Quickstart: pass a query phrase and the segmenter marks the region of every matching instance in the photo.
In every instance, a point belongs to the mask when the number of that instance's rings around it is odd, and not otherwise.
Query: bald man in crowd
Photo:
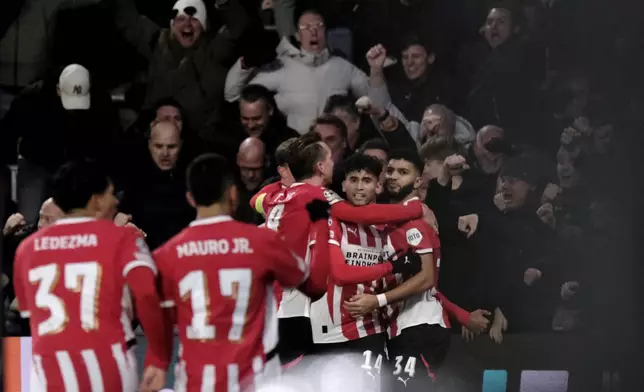
[[[156,165],[160,170],[165,171],[174,169],[177,163],[182,144],[181,141],[181,131],[175,122],[164,120],[153,122],[150,128],[150,133],[148,143],[148,148],[152,159]]]
[[[241,179],[248,191],[255,191],[264,180],[264,173],[266,160],[265,147],[264,143],[259,139],[255,137],[248,137],[240,145],[237,156],[237,164],[240,169]]]
[[[188,160],[182,157],[182,147],[181,132],[175,121],[162,120],[153,122],[150,127],[147,147],[148,155],[144,161],[137,165],[132,167],[128,176],[130,180],[124,190],[116,220],[116,224],[125,225],[131,222],[147,235],[146,239],[149,247],[153,249],[165,242],[184,228],[194,219],[195,211],[188,203],[186,199],[185,166]]]
[[[16,305],[14,300],[15,296],[11,279],[13,275],[13,262],[16,250],[22,240],[36,231],[47,227],[51,225],[64,215],[62,211],[54,202],[52,198],[48,198],[41,206],[37,225],[28,225],[23,215],[19,213],[14,214],[9,217],[5,223],[3,230],[4,237],[3,248],[3,273],[0,279],[2,283],[2,295],[0,304],[11,303],[13,307],[5,311],[7,317],[5,325],[7,336],[29,336],[29,326],[28,319],[21,319],[18,314]],[[5,302],[5,297],[10,300]]]
[[[239,191],[240,199],[238,208],[236,214],[236,219],[249,223],[258,224],[262,222],[261,216],[252,210],[248,203],[250,199],[259,189],[265,178],[267,162],[266,157],[266,149],[264,144],[259,138],[253,137],[247,137],[241,144],[238,151],[236,160],[240,171],[240,177],[244,187]]]

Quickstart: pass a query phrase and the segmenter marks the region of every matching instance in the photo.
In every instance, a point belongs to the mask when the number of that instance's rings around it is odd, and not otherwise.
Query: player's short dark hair
[[[64,213],[68,213],[74,210],[86,208],[92,196],[104,194],[111,184],[111,180],[107,172],[103,166],[96,161],[88,160],[74,161],[63,164],[53,176],[52,185],[52,195],[54,202]]]
[[[296,141],[291,144],[288,164],[295,180],[299,181],[310,178],[315,174],[315,166],[321,161],[325,159],[325,150],[322,144],[322,140],[318,134],[313,131],[299,137]]]
[[[376,159],[376,158],[358,153],[354,153],[346,159],[343,162],[341,166],[343,175],[346,177],[349,173],[363,171],[373,175],[377,178],[379,178],[382,172],[383,167],[381,162]]]
[[[235,170],[228,160],[220,155],[212,153],[208,153],[199,156],[192,161],[187,169],[186,177],[188,190],[192,196],[195,203],[199,206],[209,206],[222,201],[226,190],[231,186],[235,184]]]
[[[375,149],[384,151],[388,156],[390,152],[390,149],[387,143],[382,139],[378,138],[374,138],[366,141],[358,148],[357,152],[361,154],[365,154],[365,151]]]
[[[298,137],[293,137],[284,141],[277,146],[275,153],[275,157],[276,165],[282,167],[288,165],[290,157],[290,151],[291,145],[297,141]]]
[[[335,94],[328,98],[324,108],[324,113],[331,114],[334,110],[338,109],[342,110],[346,112],[355,119],[361,118],[359,113],[354,101],[350,96],[343,94]]]
[[[389,154],[389,160],[404,160],[413,164],[416,169],[418,170],[419,174],[423,172],[424,168],[424,164],[417,151],[412,149],[396,149]]]
[[[244,87],[241,92],[240,97],[240,101],[252,103],[262,100],[268,107],[273,107],[273,94],[265,86],[258,84],[249,84]]]
[[[339,132],[341,137],[345,140],[348,138],[348,132],[347,128],[345,124],[341,119],[336,116],[328,114],[323,114],[315,119],[310,127],[309,131],[314,131],[318,125],[329,125],[335,127]]]

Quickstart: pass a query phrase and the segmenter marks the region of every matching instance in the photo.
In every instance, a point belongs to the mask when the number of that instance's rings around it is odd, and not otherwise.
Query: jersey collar
[[[205,218],[196,219],[190,223],[190,227],[206,225],[220,223],[234,220],[231,216],[227,215],[218,215],[220,216],[216,216]]]
[[[87,217],[63,217],[65,218],[60,218],[53,223],[56,225],[72,224],[79,223],[83,223],[97,220],[95,218]]]

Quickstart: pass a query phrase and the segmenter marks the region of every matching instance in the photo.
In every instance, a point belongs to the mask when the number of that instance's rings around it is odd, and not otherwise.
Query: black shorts
[[[386,337],[384,333],[382,333],[344,342],[323,344],[314,344],[313,354],[340,353],[357,353],[362,354],[366,351],[369,351],[373,354],[385,354]]]
[[[367,386],[367,391],[379,391],[382,383],[383,368],[388,369],[386,365],[386,353],[385,349],[386,343],[386,335],[382,333],[344,342],[314,345],[314,354],[319,355],[332,355],[353,354],[363,356],[357,359],[356,365],[360,367],[359,371],[363,371],[365,386]]]
[[[387,344],[389,363],[392,371],[391,390],[395,392],[400,391],[425,391],[431,390],[431,386],[435,380],[437,371],[445,359],[449,349],[451,337],[450,329],[435,325],[424,324],[404,329],[399,336],[397,336],[389,340]]]
[[[281,318],[278,325],[279,331],[279,350],[280,360],[283,365],[291,362],[301,356],[311,353],[313,349],[313,342],[311,325],[309,317],[293,317],[291,318]]]

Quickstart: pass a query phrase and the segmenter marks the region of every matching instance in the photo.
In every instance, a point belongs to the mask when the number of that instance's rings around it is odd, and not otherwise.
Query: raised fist
[[[471,214],[469,215],[462,216],[458,218],[458,230],[466,234],[467,238],[470,238],[476,231],[478,226],[479,218],[478,214]]]
[[[3,229],[3,233],[5,236],[16,232],[26,225],[26,221],[23,215],[19,213],[15,213],[10,216],[7,220]]]
[[[469,165],[467,163],[466,159],[462,156],[458,154],[454,154],[449,156],[444,160],[443,165],[444,168],[450,172],[448,173],[452,176],[460,175],[463,171],[469,169]]]
[[[367,51],[366,58],[370,67],[373,68],[380,69],[384,67],[385,61],[387,57],[387,52],[383,45],[377,44]]]
[[[557,185],[553,183],[549,183],[546,187],[542,195],[541,200],[542,204],[548,202],[555,200],[555,198],[562,192],[561,188]]]
[[[554,212],[554,206],[550,203],[544,203],[537,211],[537,215],[542,222],[553,228],[557,227],[556,226],[556,220]]]

